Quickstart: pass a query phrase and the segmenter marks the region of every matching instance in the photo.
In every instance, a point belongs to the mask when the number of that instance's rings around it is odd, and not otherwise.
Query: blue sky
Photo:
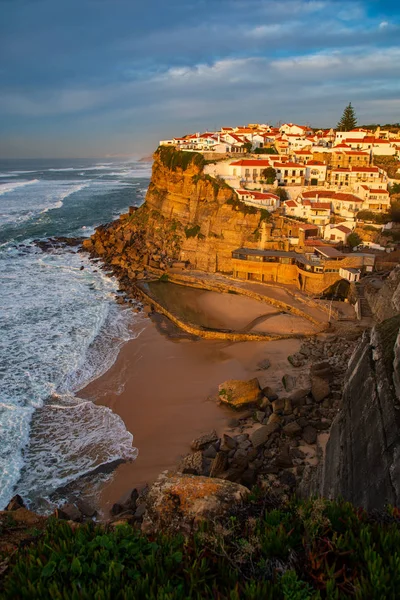
[[[156,148],[159,139],[225,125],[264,122],[293,121],[319,126],[335,126],[349,100],[355,106],[359,122],[400,122],[400,11],[396,2],[381,0],[179,0],[0,0],[0,157],[102,156],[117,153],[144,155]]]

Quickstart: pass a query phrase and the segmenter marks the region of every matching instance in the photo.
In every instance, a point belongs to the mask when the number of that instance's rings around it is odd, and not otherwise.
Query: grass
[[[90,600],[184,600],[188,599],[251,600],[261,599],[306,600],[353,598],[357,600],[396,599],[400,588],[400,531],[399,510],[389,507],[385,513],[371,515],[343,501],[334,502],[319,500],[292,500],[281,506],[259,493],[253,493],[249,502],[230,516],[209,524],[186,539],[178,535],[147,537],[126,524],[112,529],[91,523],[72,529],[68,523],[49,519],[47,528],[40,539],[21,549],[13,556],[0,590],[2,600]]]

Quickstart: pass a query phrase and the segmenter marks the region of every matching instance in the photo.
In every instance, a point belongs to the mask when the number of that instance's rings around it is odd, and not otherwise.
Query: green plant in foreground
[[[396,600],[400,586],[400,512],[391,506],[386,512],[370,515],[343,501],[310,500],[300,501],[295,499],[277,507],[277,501],[264,496],[262,491],[253,488],[249,501],[229,517],[203,525],[199,532],[188,537],[158,535],[150,538],[128,525],[110,529],[92,523],[72,529],[68,523],[49,519],[47,528],[40,537],[11,557],[8,571],[0,591],[1,600],[90,600],[184,600],[188,599],[251,600],[267,599],[292,600],[313,600],[351,598],[358,600]]]

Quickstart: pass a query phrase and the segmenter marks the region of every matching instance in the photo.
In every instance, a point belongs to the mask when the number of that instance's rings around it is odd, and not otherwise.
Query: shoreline
[[[108,371],[78,392],[80,397],[108,407],[122,418],[128,431],[133,435],[133,446],[139,449],[138,457],[133,462],[123,463],[116,468],[110,480],[102,485],[98,499],[101,517],[108,515],[113,504],[124,500],[135,487],[141,488],[153,482],[162,471],[175,469],[182,458],[190,452],[190,445],[193,439],[214,429],[220,435],[229,429],[229,421],[241,414],[219,404],[217,400],[218,385],[229,379],[244,379],[259,378],[261,386],[272,385],[279,389],[282,385],[282,376],[291,372],[292,367],[286,357],[299,349],[301,341],[294,338],[276,341],[231,342],[214,340],[196,339],[181,332],[164,317],[156,313],[144,323],[144,328],[138,337],[127,342],[121,349],[116,361]],[[258,370],[257,364],[266,359],[271,362],[271,368],[266,371]]]

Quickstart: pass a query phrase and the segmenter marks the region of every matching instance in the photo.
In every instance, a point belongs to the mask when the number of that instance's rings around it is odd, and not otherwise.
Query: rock
[[[284,413],[285,415],[289,415],[292,414],[293,410],[293,408],[291,400],[288,398],[287,397],[284,401]]]
[[[70,503],[66,503],[56,510],[56,516],[58,519],[67,520],[78,522],[82,521],[82,515],[79,509],[75,505]]]
[[[202,449],[209,445],[218,440],[218,436],[215,430],[212,430],[212,431],[199,437],[192,441],[191,446],[192,450],[197,451]]]
[[[17,494],[12,498],[6,507],[5,511],[14,511],[19,509],[20,508],[26,508],[22,498],[21,496]]]
[[[270,368],[271,364],[269,360],[267,359],[263,359],[265,360],[260,361],[257,366],[257,370],[266,370]]]
[[[303,430],[302,436],[304,440],[307,444],[315,444],[317,439],[317,432],[315,428],[309,425],[307,425]]]
[[[114,503],[111,508],[110,513],[112,516],[116,516],[124,512],[125,512],[124,506],[120,503]]]
[[[97,512],[95,508],[83,500],[78,499],[80,500],[77,500],[76,505],[78,509],[82,514],[82,515],[86,517],[91,518],[95,516]]]
[[[16,524],[22,524],[26,526],[31,527],[46,520],[46,518],[38,515],[24,507],[21,507],[13,510],[12,519]]]
[[[277,466],[281,468],[289,468],[293,466],[292,458],[291,458],[289,450],[289,446],[284,446],[281,451],[276,458],[275,461],[276,466]]]
[[[262,391],[263,395],[271,402],[278,399],[278,396],[271,387],[267,386],[262,389]]]
[[[296,390],[295,390],[289,394],[288,398],[291,400],[293,406],[297,407],[300,406],[304,406],[307,395],[310,393],[310,388],[301,388]]]
[[[256,470],[253,468],[247,468],[243,473],[241,477],[241,483],[246,486],[250,488],[255,484],[257,476],[256,474]]]
[[[213,479],[188,475],[183,476],[162,474],[152,486],[146,500],[146,509],[141,530],[148,535],[160,532],[164,534],[180,532],[187,534],[198,527],[201,522],[205,521],[209,522],[229,514],[241,505],[249,494],[249,490],[243,486],[232,482],[219,479]]]
[[[203,455],[205,458],[212,459],[216,457],[217,451],[214,445],[210,445],[207,449],[203,451]]]
[[[282,379],[282,382],[287,392],[291,392],[294,389],[295,385],[295,379],[291,375],[285,374]]]
[[[276,413],[272,413],[268,419],[267,423],[268,425],[273,424],[278,424],[278,425],[282,422],[282,418]]]
[[[193,453],[186,455],[181,461],[178,468],[179,472],[196,475],[202,475],[204,467],[203,454],[200,450]]]
[[[143,503],[138,506],[134,514],[134,520],[137,521],[142,521],[143,518],[146,510],[146,505]]]
[[[285,405],[285,400],[283,399],[278,399],[272,402],[272,408],[274,413],[283,414]]]
[[[262,411],[256,411],[255,416],[256,420],[260,423],[262,423],[265,417],[265,413]]]
[[[239,426],[240,424],[240,420],[235,418],[230,418],[232,419],[228,419],[227,423],[228,427],[235,428]]]
[[[218,452],[211,465],[210,476],[214,478],[219,476],[221,474],[226,470],[227,462],[227,457],[226,453],[222,452]]]
[[[296,368],[304,366],[306,360],[304,355],[300,353],[296,353],[296,354],[288,356],[288,361]]]
[[[247,381],[233,380],[229,380],[219,385],[219,397],[220,401],[229,405],[235,408],[239,408],[248,405],[258,404],[262,398],[262,392],[259,385],[258,379],[255,378]]]
[[[284,485],[286,485],[291,488],[294,488],[296,485],[296,478],[294,474],[289,471],[284,471],[279,477],[279,481]]]
[[[283,427],[283,432],[290,437],[294,437],[297,435],[301,434],[302,430],[302,429],[295,420],[294,422],[289,423]]]
[[[226,434],[223,434],[222,440],[221,447],[220,446],[221,451],[230,452],[228,451],[232,450],[236,449],[237,443],[235,439],[230,436]]]
[[[330,393],[330,385],[326,380],[319,377],[313,375],[311,380],[312,384],[311,391],[312,396],[315,402],[322,402]]]
[[[271,423],[266,425],[256,425],[253,429],[249,434],[249,439],[253,446],[257,448],[265,444],[271,434],[275,433],[279,429],[279,425],[276,423]]]

